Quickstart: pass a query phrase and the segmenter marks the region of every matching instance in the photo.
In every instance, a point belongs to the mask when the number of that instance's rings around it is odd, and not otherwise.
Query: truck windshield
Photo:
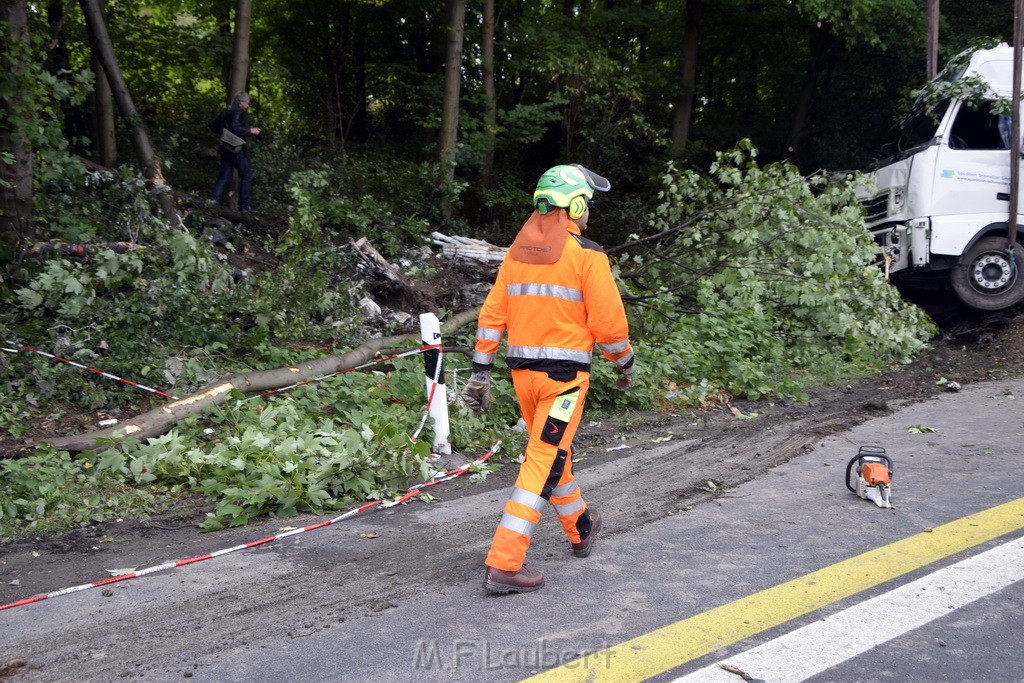
[[[949,105],[949,100],[944,100],[936,107],[934,112],[930,114],[922,107],[916,108],[903,123],[897,151],[903,153],[919,147],[927,143],[935,137],[938,124],[944,115]]]
[[[916,106],[908,117],[896,128],[892,131],[889,142],[884,145],[881,151],[882,158],[875,166],[882,166],[899,159],[904,158],[917,149],[925,145],[935,138],[938,125],[949,106],[949,99],[939,102],[930,114],[924,106]]]

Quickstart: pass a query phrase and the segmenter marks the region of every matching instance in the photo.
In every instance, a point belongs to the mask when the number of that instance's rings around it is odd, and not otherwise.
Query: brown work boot
[[[600,513],[592,509],[588,508],[589,513],[591,517],[591,529],[589,534],[578,543],[571,543],[573,555],[581,558],[589,556],[592,548],[592,542],[597,533],[601,530],[603,521]]]
[[[489,566],[486,571],[484,585],[488,591],[501,594],[529,592],[540,589],[544,584],[544,577],[540,572],[530,569],[524,565],[517,571],[503,571]]]

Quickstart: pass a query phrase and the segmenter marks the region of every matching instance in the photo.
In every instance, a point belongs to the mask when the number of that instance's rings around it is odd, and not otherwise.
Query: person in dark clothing
[[[211,196],[212,201],[219,201],[231,178],[233,171],[239,171],[239,209],[243,211],[251,211],[251,195],[252,173],[246,142],[259,135],[261,131],[256,127],[250,127],[248,123],[247,110],[250,105],[250,95],[241,91],[234,96],[230,106],[221,112],[221,128],[231,134],[223,133],[219,144],[220,172]]]

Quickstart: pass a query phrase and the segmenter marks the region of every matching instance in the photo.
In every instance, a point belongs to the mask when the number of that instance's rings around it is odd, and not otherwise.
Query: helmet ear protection
[[[557,208],[566,208],[569,218],[576,220],[580,218],[587,212],[588,202],[593,196],[595,190],[604,192],[611,188],[608,180],[577,164],[553,166],[540,177],[533,197],[534,205],[541,214],[546,214]]]
[[[587,207],[587,199],[582,195],[578,195],[570,200],[567,210],[570,219],[576,220],[582,217],[586,213]]]

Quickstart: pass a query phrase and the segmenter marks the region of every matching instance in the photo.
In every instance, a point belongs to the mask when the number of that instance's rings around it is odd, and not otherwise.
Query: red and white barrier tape
[[[416,442],[426,423],[430,415],[430,408],[436,392],[437,387],[439,383],[442,365],[443,349],[443,345],[423,345],[420,350],[424,352],[437,348],[438,355],[432,380],[426,403],[423,409],[423,414],[419,424],[415,431],[411,434],[410,439],[412,443]]]
[[[23,350],[43,356],[99,375],[174,400],[179,398],[159,390],[99,370],[41,350],[9,340],[5,342]]]
[[[316,529],[325,527],[369,510],[379,507],[383,509],[401,504],[412,498],[425,488],[453,479],[466,473],[475,465],[481,464],[499,451],[502,441],[498,440],[489,451],[472,462],[453,469],[435,473],[430,480],[414,486],[391,502],[371,501],[332,519],[262,539],[186,559],[173,561],[93,582],[27,598],[0,606],[0,611],[41,601],[51,598],[123,581],[198,562],[245,549],[251,548]],[[436,349],[441,353],[442,345],[424,345],[419,348],[288,386],[266,392],[250,398],[261,398],[348,372]],[[150,388],[8,340],[8,343],[39,354],[177,400],[177,398]],[[439,358],[435,371],[434,384],[428,397],[423,416],[418,427],[409,438],[414,444],[426,422],[440,372],[441,363]]]
[[[367,368],[401,358],[423,353],[435,349],[441,350],[441,345],[424,345],[415,349],[395,355],[379,359],[357,366],[287,386],[261,393],[246,400],[266,397],[308,384],[322,381],[341,374]],[[93,373],[174,400],[179,400],[179,397],[164,392],[112,374],[73,361],[8,339],[6,343],[25,351],[37,354]]]
[[[165,563],[115,576],[89,583],[63,589],[0,605],[0,611],[43,601],[48,599],[136,578],[218,557],[234,552],[267,544],[274,541],[328,526],[374,508],[389,508],[405,502],[419,494],[423,489],[453,479],[466,473],[474,466],[484,463],[500,449],[502,441],[498,440],[488,452],[471,462],[450,470],[436,472],[430,480],[416,485],[392,501],[370,501],[337,517],[304,527],[287,531],[276,535],[185,559]]]

